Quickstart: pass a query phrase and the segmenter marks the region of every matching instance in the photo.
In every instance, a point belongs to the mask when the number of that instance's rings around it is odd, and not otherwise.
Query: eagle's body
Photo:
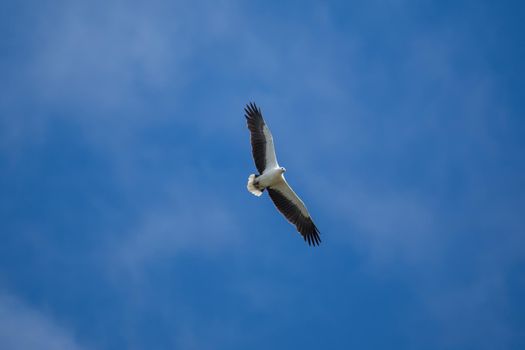
[[[276,158],[273,140],[270,130],[265,123],[260,110],[255,104],[251,103],[245,108],[247,122],[251,135],[252,153],[259,175],[251,174],[248,179],[247,189],[253,194],[260,197],[265,189],[268,191],[270,197],[279,211],[293,224],[309,244],[317,245],[321,242],[318,229],[313,222],[307,209],[303,202],[295,193],[288,184],[283,175],[286,169],[279,166]]]
[[[276,167],[277,168],[267,169],[262,175],[256,176],[253,182],[254,187],[262,192],[265,188],[276,185],[284,180],[283,175],[285,171],[284,168]]]

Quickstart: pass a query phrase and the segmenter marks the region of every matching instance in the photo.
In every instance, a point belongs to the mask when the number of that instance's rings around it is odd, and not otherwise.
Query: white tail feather
[[[251,174],[248,179],[247,187],[248,191],[255,195],[256,196],[260,196],[262,195],[262,191],[255,187],[254,182],[256,176],[254,175],[256,174]]]

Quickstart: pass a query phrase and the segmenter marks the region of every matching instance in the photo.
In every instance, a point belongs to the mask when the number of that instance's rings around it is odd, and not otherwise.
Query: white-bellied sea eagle
[[[266,124],[262,116],[261,110],[253,103],[249,103],[245,108],[245,115],[251,136],[252,153],[259,175],[251,174],[248,179],[247,190],[256,196],[261,196],[264,190],[267,189],[269,195],[276,207],[286,218],[291,223],[296,226],[297,230],[310,245],[319,245],[321,241],[319,236],[320,232],[315,225],[306,207],[303,202],[292,189],[286,181],[283,174],[286,170],[284,167],[280,167],[276,158],[272,134]]]

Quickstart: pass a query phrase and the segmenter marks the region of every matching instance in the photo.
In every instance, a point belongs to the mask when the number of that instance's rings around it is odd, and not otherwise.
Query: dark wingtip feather
[[[310,218],[309,217],[309,222],[307,222],[305,226],[300,223],[297,224],[297,228],[298,232],[302,235],[304,240],[308,243],[309,246],[319,246],[321,242],[320,235],[320,233],[318,229]]]
[[[260,108],[253,102],[249,102],[244,109],[245,113],[245,117],[248,119],[252,118],[257,114],[261,115],[262,114]]]
[[[321,242],[320,235],[320,233],[318,229],[312,221],[311,226],[308,233],[305,234],[305,238],[308,237],[308,244],[311,246],[319,246]]]

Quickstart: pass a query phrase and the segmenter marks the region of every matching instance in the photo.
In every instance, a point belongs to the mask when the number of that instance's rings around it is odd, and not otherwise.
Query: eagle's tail
[[[262,195],[262,191],[257,188],[254,183],[256,176],[255,174],[251,174],[248,179],[247,187],[248,191],[255,195],[256,196],[260,196]]]

